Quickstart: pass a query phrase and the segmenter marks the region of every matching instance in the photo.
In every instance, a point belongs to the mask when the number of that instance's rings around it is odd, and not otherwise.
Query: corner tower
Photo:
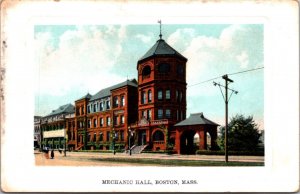
[[[160,35],[160,39],[147,51],[145,55],[140,58],[137,64],[138,76],[139,108],[139,119],[143,118],[147,118],[147,120],[153,120],[168,119],[169,122],[173,124],[185,119],[186,115],[186,65],[187,59],[165,42]]]
[[[138,122],[135,124],[129,127],[135,131],[136,138],[134,143],[143,149],[149,149],[153,151],[168,149],[168,145],[175,144],[175,130],[173,129],[173,125],[185,119],[186,115],[186,67],[187,59],[164,41],[160,33],[159,38],[156,42],[137,62],[138,78]]]

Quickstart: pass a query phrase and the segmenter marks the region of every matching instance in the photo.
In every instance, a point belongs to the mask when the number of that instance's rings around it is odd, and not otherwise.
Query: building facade
[[[66,144],[69,138],[67,134],[68,134],[68,128],[70,128],[69,123],[73,123],[74,121],[74,112],[75,110],[73,105],[71,104],[67,104],[62,106],[61,106],[57,109],[52,111],[52,112],[44,117],[41,118],[41,131],[42,147],[43,149],[47,148],[54,149],[64,149],[66,148]]]
[[[77,138],[75,140],[75,149],[92,149],[90,150],[98,149],[102,150],[123,149],[127,146],[128,132],[128,123],[134,122],[137,118],[137,80],[132,79],[101,90],[93,96],[88,94],[75,102],[76,112],[75,121],[76,125],[75,130],[77,134]]]
[[[54,111],[41,119],[41,123],[43,140],[43,145],[55,148],[64,148],[64,141],[65,139],[69,150],[134,150],[138,153],[145,149],[149,151],[161,151],[170,150],[182,154],[192,154],[198,149],[216,149],[217,128],[217,124],[205,118],[202,113],[193,114],[186,120],[186,112],[187,107],[186,96],[186,65],[188,60],[164,41],[161,35],[157,42],[137,61],[137,76],[138,80],[132,79],[101,90],[94,95],[88,94],[75,101],[75,107],[72,105],[65,105]],[[195,135],[199,137],[195,142]],[[60,109],[66,109],[69,111],[64,111]]]
[[[41,128],[40,130],[41,124],[41,116],[34,116],[34,148],[39,148],[40,150],[41,146]]]

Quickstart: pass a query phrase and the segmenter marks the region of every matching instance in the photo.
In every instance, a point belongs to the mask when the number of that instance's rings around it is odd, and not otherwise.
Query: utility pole
[[[213,82],[215,86],[217,85],[219,86],[225,102],[225,161],[227,164],[228,160],[228,103],[232,94],[233,93],[237,94],[238,92],[229,88],[228,87],[229,82],[233,83],[233,80],[229,79],[227,74],[226,74],[221,77],[225,80],[225,86],[222,85],[218,83],[214,82]],[[221,86],[225,88],[225,98],[221,89]],[[228,90],[231,90],[232,92],[228,100]]]
[[[228,160],[228,82],[233,82],[233,80],[229,79],[227,75],[227,74],[221,77],[225,80],[225,161],[227,164]]]

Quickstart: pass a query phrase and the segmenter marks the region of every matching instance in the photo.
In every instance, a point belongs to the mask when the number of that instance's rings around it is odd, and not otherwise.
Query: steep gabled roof
[[[101,90],[90,98],[90,102],[91,101],[102,98],[107,97],[111,95],[111,90],[113,90],[127,85],[135,87],[137,87],[137,81],[134,79],[130,80],[127,80],[118,84],[112,86]]]
[[[71,104],[68,104],[60,106],[58,109],[52,111],[50,114],[46,115],[46,117],[60,114],[65,113],[74,113],[75,111],[75,107]]]
[[[160,56],[158,55],[167,56],[176,56],[183,59],[187,61],[187,58],[186,58],[174,49],[169,45],[162,39],[159,39],[143,56],[139,59],[138,63],[142,62],[144,60],[154,56]]]
[[[84,99],[89,99],[93,96],[88,93],[86,95],[82,97],[75,101],[78,101]]]
[[[191,114],[190,117],[174,125],[175,126],[180,126],[197,125],[214,125],[219,126],[218,124],[205,118],[202,112],[200,113]]]

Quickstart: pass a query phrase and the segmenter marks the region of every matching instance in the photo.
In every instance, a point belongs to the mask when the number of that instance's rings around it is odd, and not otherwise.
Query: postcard
[[[293,1],[171,1],[28,1],[16,2],[2,1],[1,8],[1,189],[6,192],[256,192],[294,192],[299,190],[299,75],[298,15],[297,3]]]

